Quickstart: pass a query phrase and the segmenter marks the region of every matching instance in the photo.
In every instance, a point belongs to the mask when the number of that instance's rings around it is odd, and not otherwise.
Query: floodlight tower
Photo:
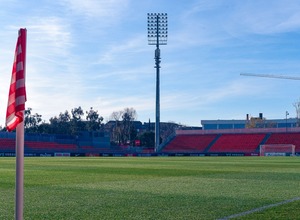
[[[160,61],[160,52],[159,45],[166,45],[167,43],[168,30],[167,17],[167,13],[149,13],[147,14],[148,18],[148,44],[151,45],[156,45],[155,56],[156,80],[156,111],[155,132],[155,149],[156,153],[159,149],[160,141]]]

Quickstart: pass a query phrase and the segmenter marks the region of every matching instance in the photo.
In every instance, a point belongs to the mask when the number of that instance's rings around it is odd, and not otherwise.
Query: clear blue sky
[[[244,119],[247,113],[256,117],[261,111],[267,119],[284,119],[286,110],[290,112],[289,117],[296,117],[293,103],[299,100],[300,81],[240,76],[241,72],[268,74],[281,74],[291,76],[300,76],[300,2],[296,0],[190,0],[183,1],[163,0],[27,0],[0,0],[0,114],[0,125],[4,125],[8,91],[18,29],[22,27],[27,28],[27,92],[28,100],[25,107],[31,107],[34,113],[39,113],[46,120],[63,112],[79,106],[86,110],[92,107],[107,120],[112,112],[129,107],[136,109],[139,121],[155,121],[155,89],[154,46],[149,46],[147,40],[147,12],[161,12],[168,13],[169,34],[167,46],[161,46],[161,121],[172,121],[188,125],[200,125],[200,120],[217,119]]]

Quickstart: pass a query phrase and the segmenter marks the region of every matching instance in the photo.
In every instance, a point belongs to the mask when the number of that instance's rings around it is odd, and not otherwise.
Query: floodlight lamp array
[[[167,43],[168,32],[167,13],[149,13],[147,14],[148,20],[148,44],[151,45],[158,45],[156,44],[162,45],[166,45]]]

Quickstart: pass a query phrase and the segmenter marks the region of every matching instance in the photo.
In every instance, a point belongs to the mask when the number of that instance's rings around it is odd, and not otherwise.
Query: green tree
[[[86,117],[87,122],[86,125],[86,129],[89,131],[96,131],[100,129],[102,121],[103,121],[103,117],[98,114],[98,111],[93,110],[93,107],[91,107],[89,111],[86,111],[87,116]]]
[[[42,115],[37,114],[39,113],[33,114],[32,113],[32,108],[27,108],[24,113],[25,113],[24,126],[26,132],[30,132],[34,133],[39,131],[38,130],[39,125],[42,121]]]
[[[155,144],[155,133],[152,131],[147,131],[149,132],[144,132],[141,136],[140,135],[141,145],[146,147],[149,148],[154,148]]]
[[[85,124],[82,120],[82,118],[81,118],[84,114],[84,112],[80,105],[78,108],[75,108],[71,110],[72,117],[71,120],[70,127],[70,131],[71,135],[75,135],[79,132],[84,130]]]
[[[81,121],[81,116],[85,115],[84,114],[84,112],[82,108],[81,107],[80,105],[78,108],[75,108],[71,110],[72,118],[73,120],[77,121]]]
[[[67,110],[63,113],[60,113],[58,117],[56,117],[56,116],[49,119],[51,127],[52,133],[57,134],[70,134],[71,132],[70,123],[71,117],[68,111]]]
[[[43,134],[51,134],[55,133],[52,128],[51,124],[47,123],[44,121],[38,126],[38,131],[36,132]]]

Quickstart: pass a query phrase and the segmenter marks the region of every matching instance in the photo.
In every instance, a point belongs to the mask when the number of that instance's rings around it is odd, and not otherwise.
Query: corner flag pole
[[[23,218],[24,197],[24,121],[23,121],[17,126],[16,131],[16,181],[15,208],[15,219],[18,220],[22,220]]]
[[[16,129],[16,183],[15,206],[15,220],[22,220],[23,216],[24,178],[24,116],[26,97],[25,75],[26,73],[26,41],[27,29],[20,29],[18,33],[18,38],[15,51],[15,56],[12,71],[11,83],[10,84],[8,102],[6,116],[6,129],[10,132]]]
[[[16,82],[19,80],[23,81],[23,93],[16,95],[16,99],[22,97],[24,97],[20,103],[18,103],[22,105],[22,109],[20,109],[22,117],[21,121],[18,124],[16,128],[16,184],[15,207],[15,220],[23,220],[24,196],[24,115],[26,96],[25,80],[26,72],[26,53],[27,29],[19,29],[19,36],[21,43],[18,38],[18,51],[22,57],[18,60],[17,65],[23,64],[23,68],[20,69],[22,73],[20,77],[16,77]],[[18,72],[18,66],[16,72]],[[18,90],[18,85],[16,87]]]

